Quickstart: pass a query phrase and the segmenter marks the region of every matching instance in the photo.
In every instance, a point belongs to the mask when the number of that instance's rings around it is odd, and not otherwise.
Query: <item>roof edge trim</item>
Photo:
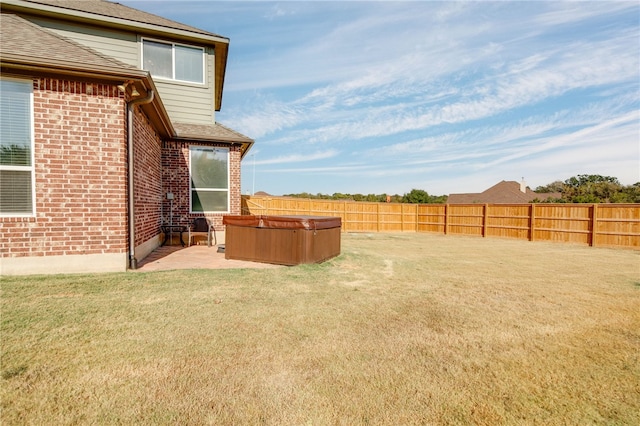
[[[100,14],[81,11],[40,3],[31,3],[18,0],[2,0],[2,9],[39,15],[63,17],[64,16],[71,17],[75,20],[80,20],[88,22],[93,22],[98,21],[107,26],[139,30],[142,29],[156,33],[161,33],[173,37],[177,36],[202,41],[208,42],[212,44],[229,44],[230,39],[222,36],[216,36],[198,32],[138,21],[108,16]]]

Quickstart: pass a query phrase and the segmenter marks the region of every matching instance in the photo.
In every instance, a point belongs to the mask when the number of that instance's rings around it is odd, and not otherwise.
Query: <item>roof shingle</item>
[[[168,19],[123,5],[119,3],[102,0],[23,0],[29,3],[53,6],[64,9],[77,11],[126,20],[137,23],[142,23],[155,25],[171,29],[176,29],[209,36],[224,38],[225,37]]]
[[[119,69],[137,72],[141,71],[136,68],[114,59],[40,27],[12,14],[2,13],[0,17],[0,55],[3,59],[9,56],[16,57],[22,57],[31,64],[59,62],[67,64],[71,68],[75,66],[79,69],[86,69],[88,65],[100,68]],[[37,40],[37,43],[25,42],[25,40]]]
[[[449,194],[447,201],[448,204],[473,204],[477,203],[498,204],[526,204],[530,203],[536,198],[541,200],[549,198],[558,198],[560,194],[552,193],[536,193],[527,187],[523,193],[520,188],[521,183],[514,181],[504,181],[504,180],[481,193],[471,193]]]
[[[252,139],[219,123],[208,125],[185,123],[173,123],[174,128],[176,131],[178,138],[188,139],[217,140],[227,142],[253,143]]]

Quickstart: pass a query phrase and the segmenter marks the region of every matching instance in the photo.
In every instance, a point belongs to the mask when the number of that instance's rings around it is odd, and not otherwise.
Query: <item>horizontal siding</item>
[[[186,83],[177,83],[165,80],[155,80],[163,102],[172,121],[173,122],[201,124],[212,124],[215,122],[214,101],[214,57],[212,49],[207,49],[206,62],[207,60],[206,84],[204,86],[196,86]]]
[[[172,121],[173,122],[203,124],[211,124],[214,122],[213,101],[213,96],[208,88],[201,88],[162,81],[156,81],[156,85],[166,109]]]
[[[214,99],[214,50],[208,47],[206,59],[207,63],[205,86],[199,86],[153,78],[162,101],[172,122],[203,124],[211,124],[215,122]],[[136,34],[106,30],[82,25],[74,25],[41,19],[31,19],[33,23],[54,31],[55,33],[73,40],[96,51],[130,65],[141,68],[141,48]]]
[[[137,36],[135,34],[125,33],[96,28],[80,25],[74,25],[46,20],[38,19],[32,19],[31,21],[38,25],[51,30],[57,34],[66,37],[105,55],[116,59],[126,64],[139,67],[139,49],[137,41]]]

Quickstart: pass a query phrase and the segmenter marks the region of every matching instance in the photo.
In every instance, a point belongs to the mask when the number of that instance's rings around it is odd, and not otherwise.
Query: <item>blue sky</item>
[[[533,188],[580,174],[615,175],[625,186],[640,181],[640,2],[479,2],[251,1],[247,2],[119,0],[124,4],[231,38],[222,109],[215,119],[257,141],[243,162],[242,193],[265,191],[274,195],[303,192],[316,193],[404,194],[414,188],[436,195],[465,192],[480,192],[502,180],[524,180]]]

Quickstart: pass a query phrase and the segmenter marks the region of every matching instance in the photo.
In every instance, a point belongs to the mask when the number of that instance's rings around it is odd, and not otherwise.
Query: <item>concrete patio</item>
[[[160,246],[144,259],[139,262],[136,272],[143,272],[160,271],[184,269],[218,269],[241,268],[280,268],[284,266],[264,263],[236,260],[226,260],[224,252],[218,252],[218,246],[213,246],[209,247],[206,245],[194,245],[187,247],[183,247],[180,245],[174,245]]]

